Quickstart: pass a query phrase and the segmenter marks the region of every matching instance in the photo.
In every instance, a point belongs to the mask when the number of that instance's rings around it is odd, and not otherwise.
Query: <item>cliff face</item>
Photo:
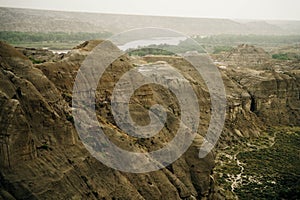
[[[199,135],[193,144],[185,154],[169,167],[155,172],[140,174],[124,173],[107,167],[92,157],[79,140],[73,122],[70,105],[72,89],[76,73],[82,61],[100,41],[90,41],[76,48],[56,62],[46,62],[42,64],[35,65],[25,56],[12,47],[4,43],[0,43],[1,82],[0,87],[1,126],[0,139],[0,169],[0,199],[155,199],[199,199],[216,198],[214,191],[214,182],[211,176],[214,165],[214,157],[212,152],[202,159],[198,159],[198,148],[203,138]],[[159,100],[167,107],[173,108],[168,111],[167,127],[158,136],[145,141],[129,137],[116,126],[110,111],[109,97],[116,81],[124,72],[133,67],[126,56],[122,56],[112,64],[110,68],[106,71],[100,82],[104,87],[98,89],[96,103],[99,120],[110,139],[123,148],[138,151],[149,150],[160,147],[176,134],[173,130],[178,126],[177,105],[172,94],[155,86],[146,86],[139,89],[132,100],[133,119],[140,119],[140,123],[147,123],[148,115],[145,106]]]
[[[226,92],[227,104],[227,109],[225,125],[221,137],[219,141],[219,145],[224,146],[228,146],[232,142],[238,142],[240,139],[240,137],[253,137],[259,136],[261,130],[265,128],[260,119],[250,110],[251,104],[251,96],[247,90],[246,90],[239,84],[234,80],[227,74],[227,70],[220,70],[225,87]],[[196,90],[199,90],[198,95],[201,107],[201,121],[205,127],[205,125],[209,124],[210,116],[210,102],[209,100],[210,96],[206,86],[201,76],[197,73],[196,69],[192,67],[190,63],[179,57],[149,56],[145,56],[143,61],[150,62],[165,61],[182,71],[185,77],[192,82],[196,80],[197,83]],[[205,133],[205,129],[199,132]]]
[[[71,113],[73,84],[78,70],[83,61],[93,48],[102,41],[89,41],[58,57],[47,52],[37,53],[23,49],[18,51],[5,43],[0,42],[0,105],[1,109],[0,124],[0,199],[191,199],[224,199],[218,192],[212,176],[214,165],[214,153],[209,153],[204,159],[199,159],[198,154],[211,117],[209,92],[202,78],[191,65],[180,57],[147,56],[135,62],[126,56],[122,56],[113,62],[107,69],[100,80],[96,93],[96,108],[98,120],[106,134],[115,144],[130,151],[142,152],[155,150],[161,148],[175,136],[180,122],[180,106],[174,94],[164,88],[154,84],[143,86],[136,91],[130,101],[130,110],[132,118],[140,125],[147,125],[150,119],[148,113],[149,108],[156,103],[163,105],[168,115],[165,126],[156,136],[146,139],[138,139],[129,136],[117,126],[111,111],[111,97],[115,85],[125,72],[135,68],[134,62],[146,64],[163,75],[170,65],[179,70],[192,86],[197,96],[200,107],[200,124],[196,138],[186,153],[170,166],[155,172],[139,174],[124,173],[107,167],[93,157],[82,144],[74,127],[74,120]],[[299,70],[279,71],[265,70],[266,63],[270,63],[267,53],[248,46],[241,46],[231,52],[232,59],[226,61],[226,57],[218,58],[218,62],[222,62],[220,69],[226,90],[227,100],[227,113],[225,125],[218,146],[226,147],[233,143],[241,142],[241,138],[257,137],[267,125],[299,125],[300,112],[299,85]],[[35,64],[28,57],[33,53],[44,56],[45,63]],[[141,65],[135,77],[129,83],[136,81],[145,72]],[[179,84],[184,84],[181,80],[168,74],[169,81]],[[262,62],[257,63],[257,56],[262,57]],[[252,52],[252,56],[248,58],[245,53]]]
[[[250,106],[250,111],[256,114],[262,122],[268,125],[299,125],[300,104],[299,93],[299,77],[300,71],[295,67],[295,63],[290,61],[281,62],[271,59],[268,53],[262,49],[249,45],[241,45],[226,54],[222,58],[218,58],[220,62],[228,68],[224,71],[226,75],[249,94],[251,99]]]
[[[299,126],[300,105],[299,92],[299,80],[300,70],[294,70],[282,72],[268,71],[232,70],[234,71],[229,72],[230,76],[232,77],[242,86],[250,93],[251,99],[250,110],[256,114],[263,122],[269,125],[295,125]]]

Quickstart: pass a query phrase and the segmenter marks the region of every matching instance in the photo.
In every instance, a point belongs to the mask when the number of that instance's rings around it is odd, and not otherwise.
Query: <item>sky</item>
[[[212,18],[246,19],[283,20],[300,20],[300,0],[46,0],[0,0],[0,7],[7,7],[28,8],[54,10],[69,11],[80,11],[106,13],[129,14],[164,16],[199,17]]]

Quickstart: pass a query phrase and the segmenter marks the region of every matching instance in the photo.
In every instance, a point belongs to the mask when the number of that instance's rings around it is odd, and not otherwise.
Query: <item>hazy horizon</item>
[[[263,1],[255,0],[235,0],[221,1],[215,0],[207,1],[187,0],[183,2],[178,0],[170,2],[163,0],[155,0],[151,2],[147,1],[135,0],[126,1],[112,0],[109,2],[102,0],[87,0],[83,3],[81,0],[65,1],[62,2],[58,0],[48,1],[29,0],[27,1],[17,0],[13,1],[9,0],[0,0],[0,7],[21,8],[44,10],[63,11],[100,13],[107,14],[117,14],[136,15],[157,16],[179,17],[196,18],[213,18],[230,19],[253,20],[285,20],[300,21],[300,13],[297,8],[300,8],[300,1],[294,0],[277,1],[267,0]]]

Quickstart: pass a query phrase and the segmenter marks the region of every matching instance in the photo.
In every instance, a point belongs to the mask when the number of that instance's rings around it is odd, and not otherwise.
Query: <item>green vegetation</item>
[[[174,53],[161,49],[151,48],[142,48],[140,49],[130,49],[127,51],[130,56],[135,55],[139,56],[152,55],[174,55]]]
[[[237,189],[236,194],[242,199],[297,199],[300,195],[300,159],[299,155],[300,151],[299,149],[300,143],[300,130],[281,129],[276,131],[276,137],[274,145],[269,148],[256,150],[251,152],[241,152],[237,157],[246,164],[244,175],[255,177],[258,181],[243,185]]]
[[[188,39],[188,40],[181,41],[178,45],[161,44],[157,45],[151,45],[137,49],[131,49],[127,50],[128,54],[131,55],[137,55],[141,56],[150,55],[173,55],[187,52],[188,51],[196,51],[199,53],[205,53],[205,51],[203,47]]]
[[[234,195],[237,195],[239,199],[243,200],[252,199],[297,199],[300,195],[300,152],[299,148],[300,144],[300,127],[292,128],[279,128],[271,129],[259,137],[245,141],[235,145],[232,147],[219,152],[217,158],[217,163],[215,171],[219,185],[226,190],[226,193],[230,194],[232,190],[232,186],[233,180],[237,180],[238,174],[242,175],[241,176],[234,188]]]
[[[30,57],[29,58],[32,62],[34,64],[39,64],[44,62],[44,61],[33,59],[35,58]]]
[[[76,32],[72,33],[56,32],[50,32],[46,33],[42,32],[28,32],[6,31],[0,31],[0,40],[5,41],[13,45],[18,46],[35,47],[39,48],[44,47],[58,47],[58,49],[66,49],[71,48],[86,40],[99,39],[103,39],[107,38],[113,34],[108,32],[94,33]]]
[[[197,45],[190,39],[182,41],[177,45],[159,44],[161,45],[150,45],[142,49],[129,49],[129,55],[137,55],[142,56],[150,54],[151,55],[172,55],[182,53],[189,51],[197,51],[200,53],[207,51],[217,54],[223,51],[229,51],[234,46],[245,43],[267,47],[275,47],[299,44],[300,39],[300,35],[285,35],[281,36],[273,35],[226,35],[216,35],[204,37],[202,36],[195,36],[193,39],[201,45]],[[112,33],[106,32],[95,33],[77,32],[72,32],[68,33],[64,32],[28,32],[6,31],[0,31],[0,40],[5,41],[15,46],[40,48],[47,47],[51,49],[69,49],[85,41],[95,39],[105,39],[112,35]],[[272,58],[281,60],[294,59],[294,56],[290,57],[289,55],[281,54],[274,54]]]
[[[195,42],[189,39],[182,41],[177,45],[159,44],[161,45],[150,45],[141,49],[129,49],[129,55],[138,55],[143,56],[148,54],[153,55],[168,55],[184,53],[188,51],[197,51],[200,53],[211,52],[209,53],[217,54],[223,52],[228,52],[234,47],[240,44],[250,44],[272,49],[274,47],[284,46],[291,45],[299,44],[300,39],[300,35],[281,35],[283,36],[275,35],[215,35],[206,37],[200,36],[195,36],[193,39],[199,44],[195,44]],[[273,58],[282,60],[295,59],[300,59],[294,55],[275,54]]]
[[[198,42],[203,45],[226,46],[237,46],[237,45],[246,43],[247,44],[258,45],[266,47],[286,46],[288,45],[299,44],[300,40],[300,35],[230,35],[224,34],[222,35],[216,35],[204,37],[202,36],[196,36],[194,39]]]
[[[228,52],[233,49],[231,48],[233,47],[227,46],[215,46],[213,52],[213,54],[217,54],[223,52]]]
[[[277,54],[273,54],[272,57],[273,59],[282,60],[298,60],[299,62],[300,58],[300,55],[299,55],[295,53],[279,53]]]
[[[24,32],[4,31],[0,31],[0,40],[3,40],[12,43],[30,43],[47,41],[58,42],[80,41],[90,40],[95,39],[102,39],[111,36],[111,33],[106,32],[98,33],[86,33],[82,32],[76,33],[52,32],[47,33],[35,32]]]
[[[287,54],[288,53],[282,53],[280,54],[273,54],[272,57],[273,59],[284,60],[289,60],[289,58]]]

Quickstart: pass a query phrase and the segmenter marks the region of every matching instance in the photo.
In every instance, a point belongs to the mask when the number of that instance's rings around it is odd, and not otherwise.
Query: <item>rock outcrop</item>
[[[222,53],[219,59],[222,61],[225,61],[227,66],[231,67],[242,68],[249,68],[254,69],[267,70],[272,68],[270,61],[271,57],[272,56],[263,49],[252,45],[244,44],[242,44],[228,52]]]
[[[117,81],[128,71],[136,68],[136,76],[128,84],[139,79],[145,72],[142,67],[149,66],[163,74],[170,65],[176,68],[192,86],[197,96],[200,107],[200,122],[197,135],[191,147],[177,161],[165,168],[154,172],[139,174],[125,173],[109,168],[94,158],[81,142],[75,129],[72,113],[72,91],[77,72],[85,58],[102,41],[90,41],[82,44],[57,59],[47,54],[43,63],[35,64],[29,59],[33,51],[26,49],[18,50],[0,41],[0,110],[0,199],[192,199],[223,199],[213,178],[214,156],[213,151],[202,159],[197,156],[207,130],[211,115],[209,93],[204,81],[190,63],[179,57],[171,56],[146,56],[137,61],[138,67],[125,55],[118,58],[106,69],[98,85],[95,104],[98,120],[106,135],[118,146],[129,151],[140,152],[151,151],[161,148],[175,136],[180,122],[180,106],[173,93],[164,88],[154,84],[145,85],[139,88],[130,99],[130,110],[132,119],[140,125],[147,125],[150,121],[148,113],[150,107],[159,102],[166,110],[167,116],[165,126],[156,136],[148,138],[135,138],[130,136],[117,126],[111,110],[111,97]],[[268,126],[277,125],[299,125],[300,112],[299,83],[300,74],[298,69],[288,70],[284,69],[274,70],[266,65],[272,63],[267,53],[252,46],[242,45],[230,53],[227,58],[222,56],[217,59],[226,67],[220,68],[227,94],[227,115],[224,129],[218,144],[222,148],[241,141],[241,138],[256,137]],[[168,75],[169,80],[177,84],[184,84],[181,79]],[[117,48],[111,44],[111,50]]]
[[[262,121],[250,110],[251,104],[251,95],[241,86],[234,81],[231,77],[227,75],[226,70],[221,70],[221,72],[226,91],[227,105],[227,111],[226,124],[224,128],[223,132],[221,136],[220,145],[224,146],[229,144],[234,141],[239,141],[239,137],[244,137],[259,136],[260,131],[264,129],[264,125],[260,122]],[[205,84],[203,80],[194,67],[184,59],[179,57],[161,56],[145,56],[143,59],[147,62],[151,62],[164,61],[179,69],[191,82],[197,82],[198,97],[200,102],[201,108],[201,125],[208,125],[210,120],[210,102],[209,100],[210,96]],[[201,132],[205,133],[205,127]]]
[[[300,72],[298,68],[299,62],[286,60],[287,61],[280,61],[272,59],[270,55],[261,48],[250,45],[243,45],[239,45],[239,46],[228,53],[225,53],[222,58],[218,58],[223,65],[227,66],[226,70],[223,70],[225,74],[247,93],[249,94],[251,99],[250,106],[250,111],[256,114],[262,122],[268,125],[299,125],[300,105],[299,90],[300,92],[299,81],[299,76]]]
[[[23,54],[5,43],[0,42],[0,74],[1,78],[0,91],[0,105],[1,109],[0,124],[0,160],[0,199],[156,199],[215,199],[214,181],[211,176],[214,165],[214,157],[211,152],[203,159],[198,158],[198,148],[202,142],[202,136],[198,134],[197,139],[186,153],[174,163],[166,168],[155,172],[140,174],[133,174],[121,172],[107,167],[97,160],[84,148],[75,130],[71,113],[71,106],[72,90],[75,76],[83,60],[100,41],[90,41],[76,48],[56,62],[47,62],[35,65]],[[144,140],[130,137],[116,126],[111,114],[109,98],[115,83],[122,74],[133,67],[126,56],[122,56],[113,63],[103,76],[99,85],[105,85],[97,90],[97,98],[96,102],[98,118],[106,134],[120,147],[134,151],[143,151],[161,147],[164,143],[173,137],[178,124],[177,105],[172,94],[151,85],[140,88],[132,99],[131,107],[133,111],[133,118],[142,124],[147,123],[148,115],[148,109],[146,105],[151,105],[154,101],[159,100],[168,108],[168,114],[167,125],[157,137]]]
[[[279,125],[300,125],[299,116],[300,118],[300,102],[299,93],[300,89],[299,85],[300,81],[299,79],[300,71],[298,70],[293,70],[277,72],[273,71],[257,71],[247,69],[249,70],[228,70],[229,76],[233,79],[246,90],[249,94],[251,98],[250,110],[258,116],[265,124],[270,125],[278,126]]]
[[[16,49],[28,58],[35,64],[47,62],[55,62],[61,60],[64,56],[63,52],[62,54],[54,53],[49,50],[45,49],[27,48],[20,47],[16,47]]]

